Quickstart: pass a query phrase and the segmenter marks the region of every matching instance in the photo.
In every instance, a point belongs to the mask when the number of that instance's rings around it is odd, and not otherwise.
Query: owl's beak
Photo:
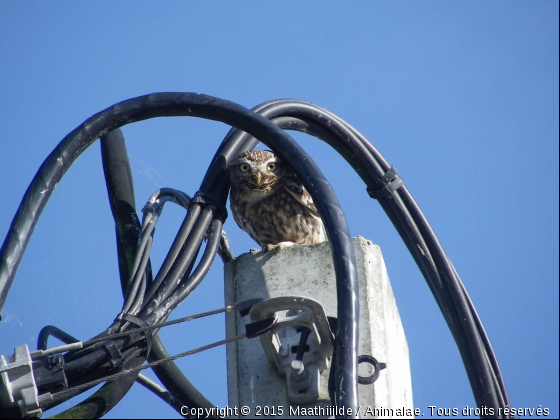
[[[253,174],[253,178],[256,183],[257,186],[259,186],[262,180],[262,174],[259,172],[257,172]]]

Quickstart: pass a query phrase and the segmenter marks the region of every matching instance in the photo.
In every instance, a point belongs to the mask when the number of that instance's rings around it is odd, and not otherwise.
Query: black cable
[[[133,180],[123,135],[121,131],[116,129],[101,137],[101,150],[103,167],[111,209],[115,222],[119,270],[122,290],[125,295],[128,288],[133,256],[136,254],[139,223],[135,208]],[[75,412],[84,418],[99,418],[113,408],[126,394],[137,378],[137,374],[131,374],[114,382],[108,383],[91,396],[76,406],[60,414],[61,418],[73,417]],[[144,359],[138,357],[130,362],[133,367],[143,363]],[[146,261],[148,278],[151,280],[151,270],[149,261]],[[144,274],[144,288],[147,280]],[[56,405],[55,399],[52,406]]]
[[[346,309],[339,319],[341,332],[348,340],[337,342],[340,363],[336,364],[337,378],[347,386],[346,392],[340,393],[338,403],[357,412],[357,342],[358,286],[354,252],[346,222],[331,187],[311,159],[288,135],[264,118],[238,105],[205,95],[164,93],[149,95],[120,103],[92,117],[66,137],[47,159],[42,166],[23,199],[23,203],[15,217],[10,231],[0,254],[0,308],[3,303],[24,250],[40,214],[58,181],[80,153],[101,135],[125,124],[157,116],[187,115],[222,121],[249,133],[263,141],[293,165],[295,171],[312,196],[324,220],[335,258],[334,264],[338,283],[339,310]],[[217,168],[223,170],[240,149],[226,144],[222,150],[229,150],[230,155],[220,155]],[[91,363],[87,366],[98,366],[107,356],[98,350],[85,356]],[[222,189],[217,195],[225,205],[227,183],[219,183]],[[117,347],[123,347],[126,343],[117,342]],[[199,190],[205,192],[205,187]]]
[[[166,308],[163,312],[156,309],[164,306],[164,302],[173,295],[178,286],[176,279],[182,279],[188,273],[188,269],[192,266],[200,245],[200,242],[204,236],[213,217],[213,211],[209,208],[204,208],[195,223],[189,236],[185,242],[168,273],[157,290],[140,313],[141,317],[147,317],[148,322],[154,324],[167,315],[173,308]],[[196,202],[193,206],[197,207]]]
[[[210,409],[215,407],[210,401],[206,399],[202,393],[193,385],[181,371],[174,362],[170,361],[152,368],[154,372],[165,387],[185,406],[190,408],[195,407],[206,408]],[[152,349],[149,358],[150,362],[156,361],[169,358],[169,355],[158,336],[153,336]]]
[[[333,370],[336,378],[335,404],[356,410],[358,290],[352,243],[344,217],[332,190],[316,166],[305,153],[289,136],[261,117],[235,104],[203,95],[189,94],[154,94],[122,102],[92,117],[66,137],[44,163],[25,195],[0,254],[0,310],[23,252],[39,216],[55,185],[76,157],[101,134],[128,123],[158,116],[189,115],[221,121],[234,126],[220,146],[201,184],[198,198],[211,197],[210,203],[205,199],[189,205],[189,211],[163,266],[152,285],[149,273],[134,278],[130,286],[127,307],[140,308],[142,295],[150,297],[144,300],[142,315],[165,320],[169,312],[153,315],[152,311],[161,306],[162,301],[178,303],[188,295],[206,273],[218,247],[218,231],[221,237],[221,222],[214,218],[223,211],[227,197],[228,181],[224,174],[228,164],[239,152],[252,149],[260,140],[289,163],[312,196],[323,219],[333,252],[337,282],[339,333],[336,340]],[[364,181],[370,194],[377,199],[397,229],[426,279],[458,345],[478,406],[497,407],[509,403],[497,362],[484,328],[464,287],[430,226],[409,192],[376,149],[355,129],[337,116],[312,104],[299,101],[278,100],[262,104],[253,109],[284,129],[306,132],[327,142],[348,161]],[[107,359],[105,352],[95,346],[88,350],[68,355],[68,364],[76,369],[83,363],[100,368]],[[137,337],[130,340],[115,340],[113,345],[126,353],[125,360],[133,360],[141,350]],[[208,245],[197,269],[192,265],[208,226],[212,226]],[[117,322],[108,332],[127,325]],[[396,185],[388,190],[389,181]]]
[[[108,133],[100,139],[103,170],[106,182],[109,201],[115,223],[117,246],[117,251],[122,291],[126,290],[126,283],[130,277],[129,269],[132,265],[132,259],[136,252],[137,241],[139,229],[139,222],[135,207],[133,179],[125,143],[121,130],[117,129]]]
[[[152,380],[145,376],[140,374],[137,379],[137,382],[156,395],[165,402],[173,408],[179,414],[184,417],[187,417],[182,415],[182,410],[183,404],[168,391]]]
[[[44,327],[40,332],[37,341],[37,350],[46,350],[48,347],[48,337],[52,336],[67,344],[78,342],[81,341],[76,338],[62,330],[54,326],[50,325]]]
[[[194,225],[198,217],[202,207],[198,205],[190,206],[187,216],[184,220],[176,237],[173,242],[171,247],[153,283],[146,293],[146,301],[147,303],[164,281],[172,266],[176,260]],[[148,310],[153,310],[153,308],[148,307]],[[157,306],[157,303],[153,304]]]
[[[176,293],[165,301],[161,306],[169,306],[172,310],[180,303],[189,296],[200,283],[208,272],[212,264],[217,253],[221,238],[222,222],[218,219],[214,219],[212,222],[210,237],[205,251],[200,262],[194,272],[186,281],[182,281],[177,289]]]
[[[162,382],[166,384],[168,389],[172,390],[180,399],[173,397],[173,393],[169,394],[157,393],[161,398],[170,400],[167,402],[180,413],[180,407],[187,404],[191,407],[210,408],[214,406],[207,400],[202,395],[188,380],[177,367],[174,362],[170,361],[163,366],[155,367],[156,373]],[[190,198],[183,193],[176,190],[163,188],[156,193],[151,199],[156,200],[160,200],[160,207],[158,217],[162,209],[165,202],[171,197],[179,204],[187,208]],[[169,357],[158,337],[154,336],[152,339],[152,355],[149,361],[156,361],[162,358]],[[134,207],[134,194],[131,181],[128,185],[121,185],[118,193],[127,197],[131,197],[132,206]],[[131,242],[138,242],[139,223],[135,211],[123,215],[130,217],[130,224],[134,224],[136,228],[135,232],[136,236],[131,238]],[[153,234],[153,229],[157,220],[156,216],[150,225],[146,226],[145,236],[151,238]],[[130,165],[128,164],[123,167],[116,168],[121,172],[130,173]],[[111,175],[116,172],[114,167],[112,167],[113,171],[105,171],[106,179],[111,179]],[[143,259],[138,268],[139,273],[144,272],[145,259]],[[147,266],[150,274],[151,272],[150,265],[148,259]],[[141,241],[138,246],[149,246]],[[108,191],[111,191],[111,185],[107,182]],[[145,255],[149,255],[150,250],[146,249]],[[139,375],[138,380],[142,381],[142,375]],[[114,211],[113,213],[117,223],[117,218]],[[124,274],[121,271],[121,279]],[[154,391],[153,387],[149,388]]]
[[[139,371],[133,369],[140,367],[145,362],[145,356],[133,358],[124,369],[131,371],[126,375],[120,376],[107,383],[93,395],[82,402],[71,408],[50,418],[53,419],[66,419],[73,418],[96,419],[100,418],[110,411],[122,398],[129,390],[137,379]],[[81,392],[87,391],[97,384],[88,386],[81,384],[77,387],[84,386],[84,388],[78,388],[74,390],[69,390],[64,394],[53,394],[53,402],[51,408],[57,402],[62,402]]]
[[[159,360],[142,366],[140,365],[131,367],[127,367],[122,371],[82,384],[74,386],[71,388],[56,392],[53,396],[54,399],[65,394],[70,394],[78,390],[82,389],[86,390],[105,381],[113,381],[121,378],[125,378],[132,373],[137,374],[143,370],[155,367],[180,358],[199,353],[206,350],[243,339],[248,337],[244,334],[238,336],[222,340],[194,349],[177,354],[168,358],[170,360]]]
[[[457,275],[450,270],[450,263],[428,223],[406,188],[402,186],[396,194],[392,194],[379,198],[380,203],[396,227],[424,275],[449,325],[463,358],[477,404],[493,407],[504,406],[507,396],[496,359],[488,339],[472,303]],[[356,170],[368,187],[375,189],[381,178],[390,168],[388,164],[372,145],[358,131],[333,114],[307,102],[287,101],[274,101],[260,105],[260,112],[282,128],[301,131],[315,136],[325,141],[336,149]],[[372,183],[364,172],[364,168],[377,179]],[[401,202],[401,194],[408,203]],[[357,165],[356,156],[362,161]],[[341,146],[342,142],[346,144],[347,148]],[[433,258],[431,252],[436,252]]]
[[[126,165],[105,165],[105,160],[109,161],[114,156],[110,153],[115,151],[114,147],[104,154],[104,168],[106,168],[105,172],[107,179],[107,184],[110,198],[112,198],[111,202],[117,202],[124,197],[124,201],[127,201],[128,196],[133,198],[132,184],[131,183],[123,185],[122,183],[118,184],[116,189],[115,187],[115,183],[110,182],[114,178],[119,179],[118,172],[128,168],[128,172],[131,172],[127,161],[125,161]],[[127,218],[131,216],[131,212],[124,213],[116,213],[114,210],[113,213],[117,227],[117,242],[120,242],[119,231],[118,227],[119,223],[123,224],[129,220]],[[75,408],[78,412],[83,413],[84,407],[91,407],[91,401],[96,401],[100,398],[104,398],[102,389],[100,392],[95,394]],[[122,155],[126,156],[126,150],[124,147],[124,140],[119,130],[119,135],[114,141],[118,143],[118,146],[124,150],[124,152],[120,152],[117,148],[117,156],[120,157],[123,162]],[[201,395],[194,387],[190,386],[187,391],[189,391],[191,399],[200,399]],[[143,263],[137,264],[140,272],[144,271],[143,267],[147,265],[146,258],[149,254],[149,244],[148,249],[143,258]],[[185,205],[185,197],[183,193],[173,191],[181,203]],[[131,220],[130,225],[138,224],[137,218],[133,217]],[[140,301],[143,293],[139,293],[134,301]],[[64,414],[71,416],[74,409],[71,409]],[[142,285],[146,284],[145,283],[146,276],[145,273],[142,277]],[[164,190],[164,193],[170,193],[172,190]],[[136,245],[136,240],[133,238],[132,244]],[[134,204],[132,200],[132,205],[129,207],[133,208]],[[137,237],[137,228],[134,232]],[[110,387],[111,385],[107,383],[106,387]],[[70,366],[69,366],[67,371],[71,371]],[[148,236],[148,240],[150,240],[152,236]],[[133,287],[133,285],[129,283],[129,287]],[[189,381],[183,377],[185,382]],[[130,264],[130,258],[127,263]],[[130,298],[134,298],[134,296],[129,296]],[[171,361],[169,364],[174,365]],[[123,275],[122,270],[120,275]],[[151,231],[147,233],[150,235]],[[137,305],[136,302],[133,306]],[[115,188],[117,191],[115,194]],[[96,406],[95,402],[93,405]],[[135,217],[135,212],[133,214]],[[114,209],[113,205],[112,209]],[[175,375],[180,376],[182,375]]]
[[[181,407],[184,405],[169,392],[150,379],[143,375],[139,374],[136,381],[155,394],[173,408],[181,415]],[[45,350],[48,348],[48,339],[51,335],[67,344],[79,342],[80,340],[60,329],[54,326],[46,326],[41,331],[38,338],[38,349]],[[66,413],[71,414],[67,409]]]

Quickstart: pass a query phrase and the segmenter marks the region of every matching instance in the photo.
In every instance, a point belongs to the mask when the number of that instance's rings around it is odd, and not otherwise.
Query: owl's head
[[[270,192],[278,184],[278,180],[286,173],[286,168],[280,158],[273,153],[269,151],[256,150],[242,153],[235,158],[231,163],[228,169],[232,188],[247,190],[264,193]]]

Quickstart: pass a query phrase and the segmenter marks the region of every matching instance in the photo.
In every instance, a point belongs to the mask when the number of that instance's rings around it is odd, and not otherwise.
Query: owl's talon
[[[263,251],[268,252],[275,250],[281,250],[289,247],[294,245],[294,243],[292,242],[287,241],[285,242],[281,242],[277,244],[268,244],[263,247]]]

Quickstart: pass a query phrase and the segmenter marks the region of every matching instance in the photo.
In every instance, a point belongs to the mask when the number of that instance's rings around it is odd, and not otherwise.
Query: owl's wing
[[[285,188],[291,196],[292,196],[302,205],[310,212],[310,214],[320,219],[321,218],[313,201],[311,196],[305,188],[300,184],[288,183]]]

